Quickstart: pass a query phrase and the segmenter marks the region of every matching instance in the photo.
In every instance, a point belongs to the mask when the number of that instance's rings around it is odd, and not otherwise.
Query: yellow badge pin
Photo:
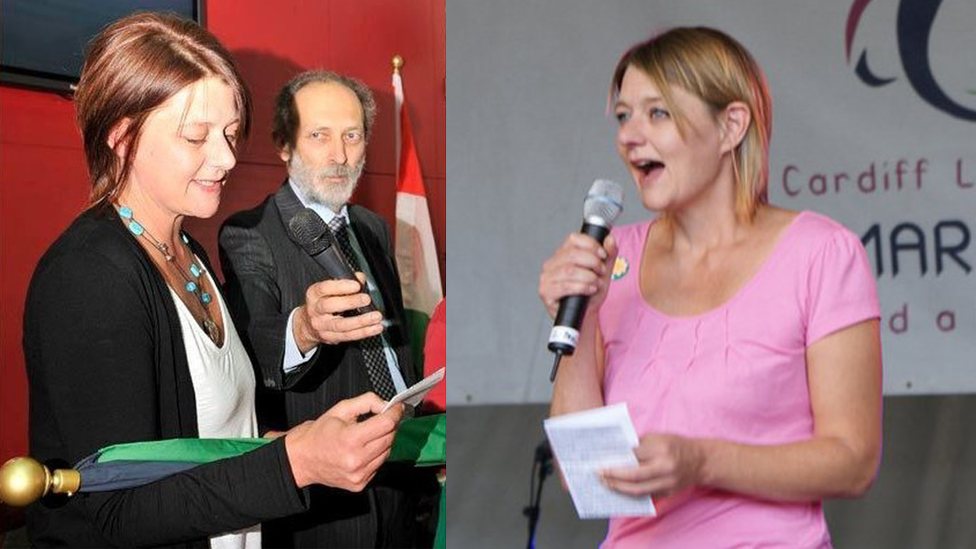
[[[612,280],[618,280],[625,276],[629,271],[629,263],[625,258],[621,257],[617,257],[615,261],[611,277]]]

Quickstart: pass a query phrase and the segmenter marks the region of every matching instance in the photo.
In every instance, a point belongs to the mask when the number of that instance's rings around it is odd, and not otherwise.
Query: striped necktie
[[[389,368],[387,362],[381,337],[377,335],[363,339],[358,342],[363,355],[367,371],[375,393],[385,400],[391,399],[396,393]],[[329,225],[349,265],[353,271],[365,272],[351,246],[348,225],[345,218],[341,216],[335,216]]]

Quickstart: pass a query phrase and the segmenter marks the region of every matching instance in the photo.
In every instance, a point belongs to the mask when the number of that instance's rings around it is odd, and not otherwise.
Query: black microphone
[[[292,217],[288,224],[288,232],[291,239],[297,244],[320,265],[325,269],[327,276],[331,279],[347,279],[359,282],[340,249],[334,235],[322,218],[313,209],[305,208]],[[350,312],[355,315],[365,314],[376,310],[373,304],[369,303]]]
[[[621,186],[613,181],[598,179],[592,185],[584,201],[583,214],[584,219],[581,232],[593,238],[602,245],[612,226],[622,211],[623,190]],[[589,298],[583,295],[564,296],[560,301],[559,309],[549,338],[548,349],[556,354],[549,381],[554,381],[561,355],[573,355],[579,336],[579,330]]]

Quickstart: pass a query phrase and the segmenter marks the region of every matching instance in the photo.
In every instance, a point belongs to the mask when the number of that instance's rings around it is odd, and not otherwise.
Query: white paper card
[[[393,404],[401,401],[410,406],[416,406],[420,404],[429,391],[443,379],[445,374],[445,368],[443,367],[422,380],[394,396],[383,409],[381,413],[387,411]]]
[[[583,519],[622,516],[655,516],[656,512],[650,496],[634,497],[610,490],[599,478],[599,471],[609,468],[635,466],[639,465],[632,449],[639,445],[639,440],[625,404],[621,403],[608,406],[550,418],[544,421],[544,428],[555,456],[565,479],[579,516]]]

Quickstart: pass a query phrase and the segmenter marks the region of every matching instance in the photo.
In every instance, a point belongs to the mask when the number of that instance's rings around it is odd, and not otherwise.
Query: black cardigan
[[[31,282],[25,307],[24,344],[30,393],[30,452],[40,461],[61,459],[71,464],[102,447],[118,443],[198,436],[195,397],[176,309],[167,285],[145,251],[123,225],[112,207],[84,213],[60,236],[40,260]],[[211,463],[148,485],[122,491],[76,495],[67,501],[50,501],[32,505],[27,511],[28,534],[35,546],[66,545],[83,547],[128,546],[178,546],[209,547],[207,537],[302,511],[307,507],[307,493],[296,488],[282,439],[239,457]],[[190,246],[210,270],[204,250],[194,241]]]

